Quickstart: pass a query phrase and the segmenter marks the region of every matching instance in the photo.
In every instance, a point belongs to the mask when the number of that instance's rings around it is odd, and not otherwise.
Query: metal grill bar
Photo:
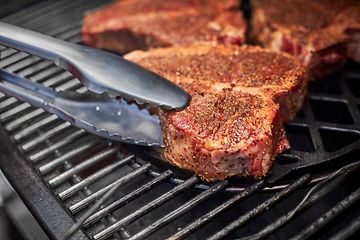
[[[67,79],[63,76],[66,75],[70,75],[66,72],[63,72],[63,73],[55,78],[50,79],[49,81],[45,81],[43,84],[43,85],[48,86],[54,85],[61,81],[71,80],[72,79]],[[2,103],[1,108],[4,108],[8,106],[17,102],[17,100],[13,97],[11,97],[7,99]],[[42,65],[43,61],[39,61],[38,63],[39,67],[43,67],[45,65]],[[53,73],[51,72],[45,71],[40,75],[44,75],[47,76],[43,73],[49,74]],[[38,81],[42,79],[31,78],[30,79],[34,81]],[[60,88],[65,88],[63,87],[59,87],[59,89],[54,89],[58,91],[63,90]],[[58,69],[57,69],[53,69],[60,73],[62,71]],[[25,70],[34,66],[32,65],[28,66],[27,67]],[[15,112],[11,114],[13,115],[18,112]],[[3,121],[7,119],[1,119]],[[79,81],[78,84],[80,84]],[[19,75],[21,75],[20,73]]]
[[[325,130],[334,130],[341,131],[345,132],[358,133],[358,130],[354,129],[354,127],[350,125],[336,123],[328,123],[319,121],[318,124],[319,124],[319,128]]]
[[[31,55],[27,53],[18,51],[11,48],[8,48],[2,51],[2,60],[0,63],[0,67],[3,68],[7,68],[8,71],[14,72],[18,71],[23,70],[27,67],[31,67],[31,65],[41,62],[47,61],[35,56]],[[79,28],[75,28],[78,24],[76,24],[69,27],[68,25],[68,30],[64,33],[59,33],[54,36],[55,37],[60,39],[69,41],[74,42],[74,40],[78,39],[79,32]]]
[[[36,122],[28,127],[25,128],[17,132],[13,135],[13,137],[16,141],[20,141],[24,138],[28,136],[32,133],[36,131],[43,126],[44,126],[55,120],[56,120],[59,118],[55,115],[51,115],[47,117],[37,122]],[[68,124],[70,123],[65,123]]]
[[[63,37],[61,35],[57,36],[57,34],[61,34],[65,31],[64,29],[68,28],[68,25],[64,25],[58,18],[50,17],[49,15],[53,14],[54,11],[46,12],[44,8],[43,12],[38,9],[30,12],[25,15],[19,16],[19,18],[13,19],[10,21],[14,24],[20,24],[22,19],[29,17],[38,12],[42,12],[41,17],[37,16],[29,21],[29,19],[23,22],[25,27],[28,26],[37,26],[37,30],[41,32],[50,30],[49,34],[61,38]],[[59,9],[63,10],[70,7],[70,11],[66,11],[68,15],[69,13],[69,17],[78,16],[80,19],[81,14],[84,9],[88,9],[95,5],[92,4],[98,1],[90,1],[91,5],[86,3],[82,3],[80,2],[74,2],[70,3],[66,4]],[[11,55],[12,54],[19,52],[13,49],[3,49],[2,53]],[[34,25],[34,19],[39,20],[44,17],[48,17],[46,21],[40,21],[40,25]],[[77,6],[81,4],[81,8],[76,7],[72,8],[71,7],[73,3],[76,3]],[[71,10],[75,9],[74,16]],[[43,25],[48,30],[42,29]],[[75,25],[75,27],[79,25],[80,21]],[[52,8],[51,4],[46,7]],[[7,55],[3,55],[3,57],[7,57]],[[56,16],[60,16],[57,13]],[[3,95],[2,93],[1,97],[2,99]],[[61,14],[60,17],[61,19]]]
[[[46,112],[42,109],[35,109],[35,110],[24,115],[5,125],[5,129],[8,131],[13,131],[20,127],[27,122],[33,118],[40,116],[43,112],[44,113]]]
[[[40,167],[39,168],[40,173],[44,175],[54,170],[59,166],[70,159],[88,150],[95,145],[98,141],[99,140],[89,140],[91,141],[85,143],[70,151],[55,159],[44,165]]]
[[[20,11],[2,19],[5,21],[10,21],[13,23],[20,24],[25,21],[25,23],[31,19],[37,18],[40,14],[41,15],[51,12],[49,10],[57,9],[58,8],[62,8],[65,3],[66,5],[66,0],[58,0],[54,5],[46,3],[41,3],[32,7],[29,7],[26,12],[27,12],[26,16],[22,11]]]
[[[323,152],[323,146],[320,134],[318,130],[318,128],[309,128],[309,132],[311,137],[312,143],[314,147],[315,151],[322,152]],[[313,113],[311,109],[310,104],[309,102],[308,102],[304,104],[304,111],[306,115],[308,121],[307,124],[308,126],[315,123],[316,121]],[[308,101],[310,100],[305,100]]]
[[[56,29],[60,28],[61,29],[63,25],[67,25],[72,24],[74,20],[81,19],[83,11],[88,9],[92,9],[93,7],[98,6],[100,2],[97,0],[91,1],[74,1],[65,3],[57,9],[51,9],[51,11],[47,11],[43,10],[39,11],[33,10],[36,12],[42,12],[34,18],[30,18],[33,12],[28,11],[26,15],[19,16],[20,20],[23,19],[23,21],[19,21],[18,19],[5,20],[14,24],[22,26],[27,28],[34,29],[37,31],[42,32],[52,33]],[[64,18],[63,18],[61,13],[65,13],[71,20],[64,22]]]
[[[186,202],[180,207],[167,214],[136,234],[130,238],[128,240],[143,239],[148,236],[152,233],[158,230],[163,226],[166,225],[180,216],[187,211],[188,211],[203,201],[209,198],[223,189],[227,186],[228,182],[226,181],[222,181],[212,186],[195,197],[190,200]]]
[[[333,207],[324,214],[313,223],[311,224],[303,230],[297,235],[290,239],[294,240],[308,239],[306,238],[308,238],[322,228],[328,223],[335,218],[341,213],[347,209],[352,205],[357,202],[360,198],[360,188],[359,188],[346,197]]]
[[[19,71],[17,73],[15,73],[24,78],[28,78],[35,82],[38,80],[37,76],[39,75],[43,75],[44,72],[47,72],[53,70],[53,72],[59,72],[61,71],[57,66],[55,67],[54,63],[50,61],[45,60],[38,63],[37,63],[30,68],[26,68]]]
[[[1,102],[0,103],[0,110],[5,108],[9,106],[17,101],[15,98],[9,98]]]
[[[90,208],[85,214],[81,216],[77,222],[72,227],[67,230],[61,239],[68,239],[74,234],[75,234],[78,229],[80,229],[84,221],[96,211],[108,200],[120,189],[121,185],[121,183],[117,183],[119,184],[115,185],[108,191],[92,206]],[[123,234],[121,235],[128,236],[128,234],[126,231],[122,231]]]
[[[66,128],[71,125],[69,122],[65,122],[61,124],[36,137],[36,138],[31,139],[30,141],[23,144],[20,147],[23,151],[27,152],[33,149],[41,143],[45,141],[55,135],[60,132],[63,132],[65,129]]]
[[[232,206],[240,200],[244,199],[248,197],[252,194],[264,187],[265,183],[264,181],[260,181],[255,184],[247,188],[227,201],[217,207],[208,213],[199,218],[178,232],[172,236],[167,239],[169,240],[173,240],[182,239],[202,226],[208,222],[212,220],[218,215],[223,212],[227,209]]]
[[[75,79],[72,75],[67,72],[61,71],[56,75],[47,80],[42,82],[43,85],[47,87],[52,87],[57,84],[63,82],[67,82]],[[61,85],[54,89],[56,91],[60,91],[61,89]]]
[[[341,240],[349,238],[351,236],[357,232],[360,228],[360,216],[359,216],[349,224],[350,225],[342,229],[336,234],[329,239],[330,240]]]
[[[62,132],[70,127],[72,125],[68,122],[63,122],[58,125],[40,135],[33,139],[32,139],[28,142],[21,145],[21,149],[24,151],[29,151],[45,140],[55,135],[60,132]],[[43,127],[59,119],[56,115],[49,115],[49,116],[37,122],[34,122],[34,124],[27,127],[14,134],[14,140],[19,141],[27,137],[31,134]]]
[[[42,121],[36,122],[30,126],[14,134],[14,138],[18,141],[25,137],[26,137],[40,127],[48,124],[58,119],[55,115],[50,115],[49,117],[41,120]],[[72,78],[72,80],[65,83],[59,86],[54,90],[58,91],[64,91],[80,85],[80,82],[77,80]],[[69,123],[64,123],[64,124],[69,126],[62,126],[62,124],[56,127],[59,128],[64,127],[60,130],[64,130],[66,129],[70,126]],[[11,112],[6,114],[8,115],[5,117],[10,117],[10,116],[15,114],[19,112],[16,110],[11,110]],[[75,90],[80,93],[83,93],[87,90],[83,87],[78,88],[80,89]],[[30,107],[30,105],[26,103],[18,106],[26,105],[20,110],[24,110]],[[25,145],[23,149],[24,151],[28,151],[27,147],[29,147],[25,144],[23,145]],[[43,137],[39,136],[39,138],[48,138],[49,136],[44,135]],[[32,141],[30,141],[34,144],[39,144]],[[27,120],[31,120],[28,118],[27,116]],[[41,143],[44,140],[40,140]],[[53,132],[55,129],[54,127]],[[33,110],[36,111],[38,110]],[[51,133],[54,134],[56,133]]]
[[[77,86],[80,86],[80,82],[77,80],[73,78],[69,78],[69,79],[64,78],[65,75],[69,75],[68,73],[64,73],[55,78],[50,79],[42,84],[46,86],[50,84],[50,86],[61,81],[68,80],[68,81],[62,84],[55,88],[56,91],[62,91],[69,90]],[[14,115],[19,113],[31,107],[31,105],[27,103],[23,103],[12,109],[0,115],[0,121],[5,121]],[[16,100],[11,100],[12,104],[18,101]]]
[[[62,84],[55,89],[58,91],[62,91],[71,90],[75,88],[81,89],[80,92],[85,92],[83,91],[87,88],[81,86],[81,84],[77,79],[73,79],[69,81],[68,81],[63,84]]]
[[[13,65],[17,63],[21,63],[21,61],[28,60],[29,58],[34,60],[30,63],[37,62],[35,61],[40,59],[37,57],[32,57],[28,54],[23,52],[17,52],[3,59],[2,60],[0,66],[2,68],[9,68]],[[28,65],[30,65],[29,63]]]
[[[30,134],[34,132],[41,127],[49,124],[53,122],[59,118],[55,115],[50,115],[46,118],[41,120],[36,122],[36,121],[30,126],[21,130],[14,134],[14,139],[18,141],[30,135]],[[62,91],[67,90],[75,86],[79,85],[79,83],[76,79],[74,82],[70,82],[66,83],[58,89]],[[83,93],[87,91],[84,87],[80,87],[80,88],[76,90],[76,92]],[[39,109],[35,110],[29,113],[30,115],[34,115],[35,118],[37,114],[33,114]],[[63,130],[67,129],[71,126],[69,124],[68,126],[64,126]],[[32,120],[31,118],[27,117],[26,116],[26,121]],[[43,109],[40,114],[45,112]],[[60,127],[61,124],[56,127]],[[19,125],[15,125],[16,128]]]
[[[3,46],[2,55],[2,60],[9,60],[7,59],[11,57],[15,54],[21,53],[15,49],[6,47],[7,46]],[[3,61],[0,65],[2,67],[6,66],[6,63],[5,66]],[[22,55],[25,56],[27,55]]]
[[[356,125],[359,124],[360,118],[360,112],[358,107],[356,103],[356,99],[351,93],[349,88],[345,82],[345,79],[342,79],[342,81],[339,81],[339,84],[341,89],[345,97],[351,101],[347,101],[347,103],[349,107],[350,114],[352,115],[352,119]],[[359,76],[356,76],[356,78],[359,78]]]
[[[53,5],[45,5],[44,9],[38,8],[32,8],[28,9],[28,15],[15,14],[4,19],[6,21],[10,21],[15,24],[19,25],[23,25],[29,27],[35,27],[33,26],[39,27],[43,25],[45,23],[47,23],[47,21],[51,15],[55,15],[54,13],[54,9],[58,9],[60,11],[65,11],[71,9],[80,3],[80,1],[74,1],[70,3],[67,1],[58,1],[58,3],[52,6]]]
[[[138,188],[107,206],[103,208],[96,213],[91,216],[85,221],[83,225],[86,227],[98,221],[102,218],[104,217],[111,212],[129,202],[147,191],[148,191],[162,182],[168,178],[173,174],[171,170],[167,170],[161,174],[157,177]]]
[[[135,178],[140,175],[146,172],[151,168],[151,165],[152,164],[148,163],[143,165],[135,170],[123,176],[114,182],[99,190],[88,196],[82,200],[75,204],[69,207],[69,209],[72,213],[76,213],[85,208],[92,202],[99,198],[100,197],[112,188],[113,186],[118,184],[123,185],[127,183]]]
[[[293,192],[302,186],[303,186],[311,180],[311,175],[307,174],[297,180],[286,188],[281,191],[276,193],[270,198],[263,203],[259,205],[255,208],[231,223],[221,230],[209,238],[209,240],[221,239],[228,235],[236,229],[243,225],[245,223],[252,219],[256,216],[262,213],[267,209],[282,200],[291,193]]]
[[[56,78],[55,78],[48,82],[50,83],[44,83],[45,86],[51,86],[51,85],[56,83],[56,81],[64,80],[64,75],[71,76],[69,73],[65,72],[64,71],[61,75]],[[8,106],[17,102],[18,101],[14,98],[12,97],[7,99],[3,102],[1,102],[0,109],[2,109]],[[16,111],[13,111],[9,113],[5,114],[5,116],[1,116],[0,120],[3,121],[7,118],[25,109],[27,108],[24,108],[24,109],[20,109]],[[24,70],[28,69],[33,67],[34,61],[30,62],[25,66],[23,66]],[[49,64],[54,64],[47,61],[42,60],[37,64],[42,64],[40,63],[46,62]],[[14,71],[17,69],[11,69],[9,68],[6,70],[10,71]],[[59,69],[57,66],[56,70],[59,71]],[[33,80],[41,80],[39,79],[30,79]],[[3,63],[5,61],[0,61],[0,63]],[[19,66],[17,63],[16,66]],[[69,39],[67,40],[72,40],[70,39]],[[28,105],[30,106],[31,105],[27,104]]]
[[[41,29],[41,25],[37,27],[37,31],[43,32],[44,31],[51,31],[47,34],[64,40],[78,42],[80,41],[79,36],[81,21],[74,21],[77,23],[70,25],[63,25],[61,20],[62,16],[56,18],[52,17],[50,22],[48,21],[42,22],[46,29]],[[28,58],[30,55],[10,48],[5,48],[2,52],[2,56],[3,58],[0,64],[2,68],[8,67],[12,64],[16,63],[20,60]],[[74,18],[74,17],[81,18],[82,13],[85,9],[93,7],[91,6],[96,6],[96,1],[89,1],[82,4],[80,8],[71,8],[71,10],[75,9],[76,11],[72,12],[72,11],[67,12],[68,16]],[[33,60],[28,63],[27,67],[30,67],[30,65],[39,60],[40,60],[40,63],[45,62],[52,63],[48,61],[41,60],[37,57],[29,57]],[[55,29],[47,29],[52,25]],[[7,69],[10,71],[16,71],[16,69]],[[8,58],[9,56],[15,58],[10,60]],[[5,95],[1,93],[0,99]],[[57,24],[60,24],[59,28],[56,27]],[[71,4],[67,4],[67,7],[71,6]],[[17,69],[21,65],[17,64]],[[81,4],[79,1],[77,4]],[[25,66],[21,66],[23,69]],[[30,70],[33,72],[35,70]],[[22,74],[18,74],[22,76]]]
[[[21,125],[38,116],[45,112],[43,109],[37,109],[27,114],[20,117],[9,123],[4,126],[7,131],[13,131],[20,127],[21,127]]]
[[[24,52],[20,52],[18,53],[13,55],[3,61],[2,68],[6,68],[8,71],[12,72],[16,72],[40,63],[44,61],[43,59],[23,53]],[[73,38],[77,38],[77,36],[72,36],[74,37],[67,40],[72,41],[73,41]]]
[[[15,107],[1,114],[0,115],[0,121],[4,121],[10,117],[10,116],[22,111],[30,107],[31,105],[27,103],[22,103],[22,104]]]
[[[342,168],[347,170],[346,174],[342,174],[337,177],[333,180],[327,184],[316,193],[312,193],[311,191],[319,186],[321,186],[336,176],[342,171],[341,169],[336,173],[329,176],[328,178],[314,186],[309,192],[308,194],[311,194],[308,199],[304,202],[300,202],[300,203],[295,209],[280,217],[273,223],[269,225],[262,230],[257,233],[257,234],[249,236],[242,238],[242,240],[249,240],[262,239],[268,236],[275,231],[295,217],[296,215],[312,206],[320,200],[330,193],[337,187],[355,171],[359,166],[351,168],[346,167]]]
[[[126,164],[135,157],[132,155],[117,161],[112,164],[107,166],[103,168],[86,178],[60,193],[58,195],[59,198],[63,200],[71,196],[87,186],[109,174],[120,167],[125,165]]]
[[[31,81],[37,82],[41,82],[45,83],[49,78],[56,77],[57,74],[60,74],[64,72],[64,70],[53,64],[55,63],[52,62],[45,61],[40,63],[37,66],[45,65],[45,68],[37,73],[25,75],[24,77],[28,77]],[[46,64],[47,62],[48,64],[48,65]]]
[[[71,143],[78,138],[84,135],[85,135],[86,131],[81,129],[74,132],[63,138],[57,142],[55,142],[50,146],[35,153],[30,155],[28,159],[34,163],[35,163],[41,160],[53,152],[68,144]]]
[[[117,231],[118,231],[124,226],[129,224],[148,212],[161,205],[172,198],[177,194],[193,185],[199,180],[195,176],[191,178],[178,185],[171,190],[162,195],[134,212],[126,217],[113,224],[107,228],[96,234],[92,237],[96,240],[101,240],[105,239],[109,237]]]
[[[113,148],[108,149],[99,153],[75,166],[67,171],[48,181],[48,184],[52,187],[53,187],[57,186],[70,178],[75,174],[80,172],[90,167],[96,163],[116,153],[118,149],[117,147],[113,147]]]

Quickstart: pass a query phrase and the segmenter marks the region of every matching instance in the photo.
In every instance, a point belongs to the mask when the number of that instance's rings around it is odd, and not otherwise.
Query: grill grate
[[[302,238],[327,236],[321,230],[349,208],[355,213],[349,217],[350,224],[339,229],[335,226],[333,239],[340,239],[355,233],[359,228],[360,208],[354,204],[360,196],[357,183],[350,186],[348,194],[341,188],[345,182],[354,183],[353,177],[358,165],[349,165],[334,173],[330,172],[354,161],[360,156],[358,149],[360,143],[359,124],[360,88],[356,88],[360,79],[359,65],[349,62],[344,70],[311,84],[309,96],[303,111],[286,127],[292,150],[282,155],[273,169],[273,173],[282,176],[287,174],[283,167],[300,170],[275,185],[270,185],[271,177],[267,180],[252,181],[242,178],[234,178],[209,185],[192,176],[186,177],[175,170],[145,161],[139,157],[151,151],[133,152],[132,148],[92,136],[45,112],[0,93],[0,137],[2,141],[0,149],[4,156],[0,156],[0,165],[26,203],[50,236],[58,237],[78,219],[102,196],[114,186],[119,186],[117,194],[84,222],[82,232],[75,236],[76,239],[105,239],[111,237],[117,239],[182,239],[186,237],[193,239],[205,238],[214,239],[228,238],[261,239],[269,237],[275,239]],[[109,2],[108,0],[61,0],[56,2],[45,1],[1,20],[72,42],[80,42],[81,20],[83,12]],[[74,90],[81,92],[87,91],[79,81],[52,63],[13,49],[1,47],[0,67],[59,91]],[[309,169],[303,168],[309,165],[317,164],[333,159],[330,163]],[[289,222],[298,224],[294,229]],[[311,188],[310,183],[319,182]],[[333,195],[336,190],[339,194]]]

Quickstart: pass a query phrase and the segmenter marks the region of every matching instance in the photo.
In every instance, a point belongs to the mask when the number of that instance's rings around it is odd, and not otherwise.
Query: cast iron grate
[[[279,158],[290,158],[294,160],[286,161],[281,160],[281,163],[287,162],[290,166],[286,168],[279,167],[279,164],[275,164],[273,171],[276,175],[281,171],[283,175],[287,174],[290,170],[311,166],[332,160],[336,161],[339,157],[351,152],[359,146],[360,140],[359,110],[358,105],[359,99],[356,95],[356,91],[349,80],[360,79],[360,74],[356,63],[348,61],[343,70],[311,83],[309,87],[309,93],[302,111],[298,115],[295,120],[288,124],[287,129],[287,133],[292,149]]]
[[[137,152],[129,151],[129,147],[92,136],[45,112],[15,99],[0,95],[0,117],[2,136],[5,131],[18,148],[17,156],[12,155],[12,144],[2,143],[2,150],[13,157],[12,162],[1,157],[1,167],[13,182],[29,188],[30,194],[19,187],[18,191],[45,227],[51,236],[60,236],[73,222],[60,216],[68,215],[78,220],[90,206],[113,186],[120,186],[117,194],[83,224],[83,235],[77,235],[78,238],[104,239],[108,237],[119,239],[157,239],[161,238],[180,239],[187,237],[194,239],[205,238],[213,239],[243,237],[247,239],[261,239],[273,234],[273,238],[288,238],[301,239],[305,236],[316,236],[325,224],[322,220],[335,218],[358,200],[358,185],[352,187],[349,195],[341,192],[341,183],[353,180],[352,175],[357,169],[357,165],[350,165],[334,173],[332,172],[359,158],[359,132],[360,78],[359,65],[349,61],[343,70],[311,84],[308,98],[303,109],[286,128],[292,149],[280,157],[272,170],[274,175],[285,176],[290,168],[298,171],[277,184],[269,185],[265,180],[253,181],[235,178],[207,185],[195,177],[184,175],[166,165],[155,164],[139,157],[151,151],[147,149]],[[56,2],[46,1],[5,18],[4,21],[48,34],[71,42],[80,42],[81,20],[84,12],[104,4],[108,0],[61,0]],[[85,91],[77,79],[48,61],[2,46],[0,67],[58,90],[68,90]],[[334,239],[354,233],[360,226],[358,219],[360,209],[356,207],[350,224],[334,234]],[[50,200],[40,198],[43,194],[49,198],[56,196],[58,204],[66,210],[59,208],[51,220],[45,218],[50,209],[40,209],[43,205],[50,206]],[[292,228],[287,222],[305,219],[313,225]],[[322,200],[320,208],[318,202],[329,195],[335,202],[327,206]],[[319,182],[308,196],[304,198],[309,188],[305,188],[311,182]],[[301,215],[305,211],[310,212],[313,207],[318,208],[313,218]],[[323,162],[327,163],[304,170],[305,167]],[[19,169],[20,165],[26,170],[30,178]],[[342,205],[338,208],[331,208],[338,202]],[[339,194],[331,196],[336,189]],[[187,190],[196,187],[197,191]],[[45,182],[46,188],[41,188]]]

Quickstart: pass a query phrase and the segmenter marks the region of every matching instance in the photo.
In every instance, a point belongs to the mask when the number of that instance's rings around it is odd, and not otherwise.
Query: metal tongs
[[[51,113],[55,114],[60,118],[99,136],[118,141],[150,146],[162,146],[162,136],[158,117],[149,113],[146,109],[141,109],[135,104],[130,104],[122,99],[133,101],[141,105],[146,104],[152,107],[161,107],[167,109],[181,109],[187,106],[191,97],[183,90],[164,78],[116,55],[101,50],[67,42],[25,29],[8,24],[0,22],[0,44],[54,61],[59,66],[76,76],[90,92],[85,93],[69,92],[56,92],[42,85],[22,78],[14,74],[0,70],[0,91],[36,106],[44,109]]]

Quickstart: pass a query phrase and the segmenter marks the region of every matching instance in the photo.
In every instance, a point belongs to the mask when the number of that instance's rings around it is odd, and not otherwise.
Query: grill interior
[[[182,239],[186,237],[190,239],[231,239],[235,238],[252,239],[302,239],[310,237],[317,239],[343,239],[354,234],[360,227],[360,209],[355,204],[360,196],[360,188],[356,181],[357,165],[350,165],[336,172],[347,164],[356,163],[359,158],[360,131],[360,72],[359,65],[349,61],[343,70],[312,83],[304,108],[287,127],[287,133],[292,149],[279,157],[267,180],[256,180],[238,177],[208,185],[197,178],[154,159],[152,150],[115,143],[91,135],[60,120],[55,116],[5,95],[0,94],[0,137],[1,167],[27,205],[50,236],[58,237],[78,219],[102,196],[114,185],[121,185],[115,196],[85,222],[81,231],[76,234],[75,239],[104,239],[108,238],[123,239]],[[34,30],[68,41],[80,43],[81,21],[84,12],[106,4],[108,0],[63,0],[59,1],[44,1],[1,20]],[[16,50],[2,47],[0,67],[59,91],[72,90],[82,92],[86,91],[77,79],[52,63]],[[273,184],[268,183],[278,179],[273,176],[286,176]],[[338,221],[345,217],[347,221]]]

